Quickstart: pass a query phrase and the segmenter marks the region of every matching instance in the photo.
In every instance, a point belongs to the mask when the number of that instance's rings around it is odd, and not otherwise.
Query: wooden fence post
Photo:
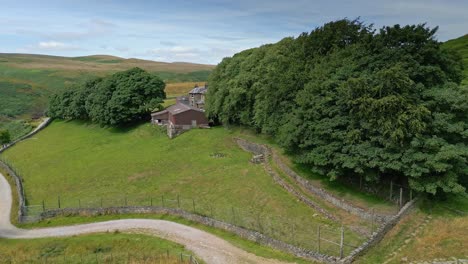
[[[393,183],[391,180],[390,185],[390,193],[389,198],[391,202],[392,199],[393,187]]]
[[[177,196],[178,208],[180,208],[180,195],[178,194]]]
[[[296,239],[295,234],[295,229],[296,231],[295,223],[293,223],[292,228],[292,241],[294,244]]]
[[[235,214],[234,207],[231,207],[232,211],[233,221],[233,223],[236,223],[236,219]]]
[[[45,211],[45,203],[43,199],[42,201],[42,207],[44,213]]]
[[[403,205],[403,199],[402,201],[403,197],[403,188],[400,188],[400,192],[399,203],[400,209]]]
[[[81,208],[81,200],[79,198],[78,201],[79,208]]]
[[[60,196],[58,196],[58,207],[60,210],[61,207]]]
[[[340,249],[340,258],[341,260],[344,256],[344,229],[342,225],[341,230],[341,234]]]
[[[193,198],[192,197],[193,211],[195,214],[195,202]]]
[[[150,205],[152,208],[153,204],[153,198],[151,196],[150,201]]]

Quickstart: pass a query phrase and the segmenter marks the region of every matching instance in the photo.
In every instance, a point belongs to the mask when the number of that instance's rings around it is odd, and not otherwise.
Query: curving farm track
[[[11,224],[10,218],[12,203],[12,193],[10,185],[3,175],[0,172],[0,237],[15,239],[24,239],[54,237],[60,237],[94,233],[119,231],[152,235],[165,239],[170,240],[185,246],[189,250],[193,252],[207,263],[284,263],[279,261],[265,258],[257,256],[234,246],[228,242],[218,237],[206,232],[195,228],[172,222],[163,220],[135,219],[118,220],[76,225],[59,227],[34,229],[20,229]]]

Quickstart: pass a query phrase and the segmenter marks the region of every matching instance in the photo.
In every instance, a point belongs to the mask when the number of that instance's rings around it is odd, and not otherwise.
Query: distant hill
[[[456,51],[462,56],[464,63],[465,68],[464,71],[465,78],[464,83],[468,85],[468,34],[465,35],[456,39],[450,40],[444,43],[442,47],[448,49],[454,50]]]
[[[126,59],[114,56],[104,55],[97,55],[78,57],[65,57],[44,55],[24,54],[4,54],[0,53],[0,64],[11,66],[16,68],[29,69],[43,69],[66,70],[100,71],[104,72],[125,70],[134,67],[139,67],[152,72],[190,73],[200,71],[211,71],[214,67],[214,65],[207,65],[181,62],[173,63],[160,62],[130,58],[131,59]]]
[[[207,65],[181,62],[171,63],[159,62],[132,58],[128,59],[106,55],[97,55],[78,57],[67,57],[27,54],[10,54],[0,53],[0,129],[5,128],[15,131],[24,131],[21,126],[25,123],[19,121],[20,119],[27,120],[43,115],[47,105],[47,98],[54,91],[64,89],[74,83],[96,76],[103,76],[135,67],[139,67],[153,73],[157,74],[167,82],[203,82],[207,80],[208,76],[215,65]]]

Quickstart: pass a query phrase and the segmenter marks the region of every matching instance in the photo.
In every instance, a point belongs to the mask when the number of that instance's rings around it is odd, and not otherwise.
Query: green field
[[[135,234],[109,233],[69,237],[65,238],[46,238],[25,240],[15,239],[0,239],[0,263],[117,263],[152,263],[160,263],[189,263],[190,255],[195,257],[193,253],[187,250],[181,245],[155,237]],[[181,252],[184,262],[179,262]],[[202,261],[197,257],[198,262]]]
[[[318,224],[330,229],[329,239],[339,240],[339,223],[331,222],[293,197],[274,182],[261,165],[255,165],[249,162],[251,154],[240,149],[232,139],[238,132],[233,132],[220,127],[204,130],[192,130],[172,140],[168,139],[164,131],[149,124],[145,124],[126,130],[117,130],[79,122],[54,121],[48,128],[4,153],[2,157],[10,161],[23,177],[27,202],[31,205],[41,205],[43,200],[47,208],[57,208],[59,196],[61,207],[98,206],[147,205],[179,206],[177,200],[178,194],[181,208],[207,215],[243,226],[265,232],[273,236],[314,250],[317,243],[309,238],[315,235]],[[346,229],[346,237],[351,244],[357,245],[364,239],[352,231]],[[322,249],[330,254],[337,254],[336,247],[331,245]]]

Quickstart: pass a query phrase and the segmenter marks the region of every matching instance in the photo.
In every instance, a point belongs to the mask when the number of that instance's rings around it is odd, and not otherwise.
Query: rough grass
[[[205,84],[204,82],[182,82],[180,83],[170,83],[166,85],[166,89],[165,90],[169,98],[169,96],[173,96],[188,95],[188,92],[191,90],[197,85],[201,86]]]
[[[116,233],[97,234],[78,236],[63,238],[46,238],[25,240],[13,239],[0,239],[0,262],[5,263],[27,263],[31,262],[50,263],[127,263],[158,263],[161,261],[164,263],[189,263],[189,255],[195,255],[187,250],[181,245],[155,237],[135,234],[124,234],[116,232]],[[181,253],[183,254],[184,262],[179,262]]]
[[[415,261],[431,263],[437,259],[442,259],[446,261],[453,260],[453,258],[468,259],[468,224],[468,198],[460,196],[451,196],[445,201],[429,202],[425,199],[420,205],[420,207],[410,214],[402,219],[398,225],[386,235],[382,242],[372,249],[363,257],[359,259],[357,263],[382,263],[388,259],[391,253],[395,252],[397,254],[388,263],[398,263]],[[450,208],[465,212],[465,215],[459,215],[446,208]]]
[[[331,222],[297,200],[274,182],[261,165],[255,165],[249,162],[251,154],[240,149],[232,139],[239,132],[232,132],[220,127],[207,130],[191,130],[172,140],[168,139],[164,132],[153,126],[146,124],[130,129],[108,129],[84,123],[56,121],[47,128],[32,138],[18,144],[3,154],[22,174],[28,203],[32,205],[40,205],[44,200],[46,207],[54,208],[58,206],[58,195],[62,207],[77,207],[80,202],[82,206],[100,206],[102,197],[104,206],[124,205],[126,199],[128,205],[149,205],[152,197],[155,204],[162,204],[161,195],[165,196],[165,206],[177,206],[177,195],[181,196],[181,207],[191,211],[193,204],[192,197],[195,201],[195,212],[208,215],[240,225],[262,229],[273,236],[315,250],[315,233],[318,224],[329,227],[334,240],[339,239],[338,223]],[[346,230],[349,243],[358,244],[364,240],[353,232]],[[336,247],[329,246],[330,254],[336,254]],[[221,152],[224,157],[216,157]]]
[[[0,130],[4,129],[9,131],[12,141],[16,140],[22,136],[27,134],[32,131],[33,127],[33,125],[29,122],[20,119],[16,120],[7,119],[3,121],[1,119],[0,122]]]

